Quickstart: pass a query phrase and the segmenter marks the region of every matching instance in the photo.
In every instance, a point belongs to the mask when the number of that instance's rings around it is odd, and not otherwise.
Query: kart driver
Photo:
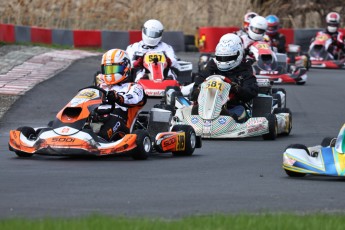
[[[340,15],[335,12],[331,12],[327,14],[326,19],[327,26],[325,30],[321,31],[323,33],[330,35],[333,41],[331,46],[329,46],[328,52],[332,54],[336,60],[338,58],[340,57],[337,57],[337,53],[340,49],[341,50],[345,53],[344,36],[344,34],[338,30],[340,23]]]
[[[97,85],[107,91],[106,99],[114,106],[114,110],[110,112],[108,107],[105,105],[100,105],[97,109],[95,121],[103,122],[104,124],[100,127],[99,136],[100,136],[108,141],[115,141],[121,138],[130,132],[130,128],[138,112],[146,103],[146,97],[143,88],[139,84],[128,81],[131,70],[131,66],[129,57],[125,50],[117,49],[112,49],[103,54],[101,65],[101,74],[97,75],[96,78]]]
[[[246,116],[244,104],[248,102],[258,95],[259,88],[256,82],[256,77],[254,76],[252,66],[248,63],[244,61],[244,53],[243,44],[239,36],[235,34],[228,34],[228,40],[220,41],[216,47],[215,53],[215,57],[210,60],[204,70],[200,75],[196,77],[191,97],[192,101],[197,101],[200,90],[199,86],[206,78],[212,75],[223,75],[231,81],[231,86],[229,100],[226,105],[229,113],[236,120],[240,122],[244,120]]]
[[[176,73],[170,68],[178,68],[178,63],[173,48],[169,45],[161,41],[164,28],[162,23],[159,21],[154,19],[150,19],[143,24],[142,31],[142,41],[133,44],[128,46],[126,50],[133,64],[132,66],[137,69],[139,69],[136,74],[135,83],[144,75],[138,73],[145,71],[143,64],[143,56],[146,52],[151,51],[163,51],[167,57],[167,61],[168,67],[164,74],[166,78],[175,79],[177,78]],[[138,56],[139,53],[142,56]]]
[[[241,36],[247,33],[248,31],[248,29],[251,19],[255,17],[256,16],[258,16],[258,14],[254,12],[249,12],[244,15],[244,19],[242,28],[238,31],[235,33],[239,36]]]
[[[280,22],[279,18],[275,15],[270,15],[266,17],[266,19],[268,26],[266,32],[266,34],[269,38],[270,45],[277,48],[278,53],[286,53],[286,47],[285,49],[286,43],[286,39],[285,35],[282,34],[278,32],[278,31],[280,27]]]

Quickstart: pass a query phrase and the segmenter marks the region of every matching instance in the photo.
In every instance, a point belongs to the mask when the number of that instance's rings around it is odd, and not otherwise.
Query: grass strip
[[[36,230],[46,229],[53,230],[63,230],[67,229],[71,230],[112,229],[120,230],[124,229],[129,230],[136,230],[141,229],[146,230],[174,230],[178,229],[189,230],[195,229],[200,230],[208,229],[217,230],[225,229],[238,230],[248,229],[263,230],[296,230],[300,229],[327,230],[340,230],[344,229],[345,223],[345,214],[306,214],[302,215],[294,214],[240,214],[236,215],[215,215],[187,217],[179,219],[161,219],[139,218],[114,217],[108,216],[94,215],[86,217],[72,218],[53,218],[31,219],[22,219],[18,218],[4,219],[0,220],[0,230],[11,230],[15,229]]]

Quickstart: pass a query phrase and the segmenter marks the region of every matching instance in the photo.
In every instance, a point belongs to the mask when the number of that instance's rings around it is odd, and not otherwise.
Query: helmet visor
[[[124,74],[125,66],[116,64],[114,65],[102,65],[102,74],[108,75],[110,74],[114,74],[118,73],[122,75]]]
[[[239,56],[239,51],[236,55],[226,56],[216,56],[216,60],[220,62],[228,62],[237,60],[237,59]]]
[[[145,28],[143,28],[143,33],[147,36],[153,38],[158,38],[162,36],[163,30],[157,31],[152,30]]]
[[[277,31],[278,29],[278,25],[274,26],[268,26],[267,31]]]
[[[335,22],[329,22],[328,21],[327,26],[336,27],[340,26],[339,25],[339,23]]]
[[[265,30],[264,29],[260,29],[252,26],[250,28],[252,32],[256,33],[257,34],[264,34],[265,32]]]

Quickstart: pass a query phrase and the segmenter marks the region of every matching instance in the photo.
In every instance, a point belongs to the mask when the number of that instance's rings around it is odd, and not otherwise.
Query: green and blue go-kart
[[[316,175],[331,176],[345,176],[345,142],[344,138],[345,128],[345,123],[336,138],[327,137],[323,139],[321,145],[317,145],[312,147],[307,147],[301,144],[294,144],[287,147],[283,155],[283,167],[286,173],[291,177],[303,177],[308,174]]]

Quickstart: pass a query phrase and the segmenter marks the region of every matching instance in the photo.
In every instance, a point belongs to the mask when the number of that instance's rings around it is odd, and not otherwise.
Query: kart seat
[[[132,133],[134,125],[138,115],[144,106],[139,106],[141,107],[137,106],[139,107],[128,108],[128,116],[126,126],[129,128],[130,132],[131,133]]]

